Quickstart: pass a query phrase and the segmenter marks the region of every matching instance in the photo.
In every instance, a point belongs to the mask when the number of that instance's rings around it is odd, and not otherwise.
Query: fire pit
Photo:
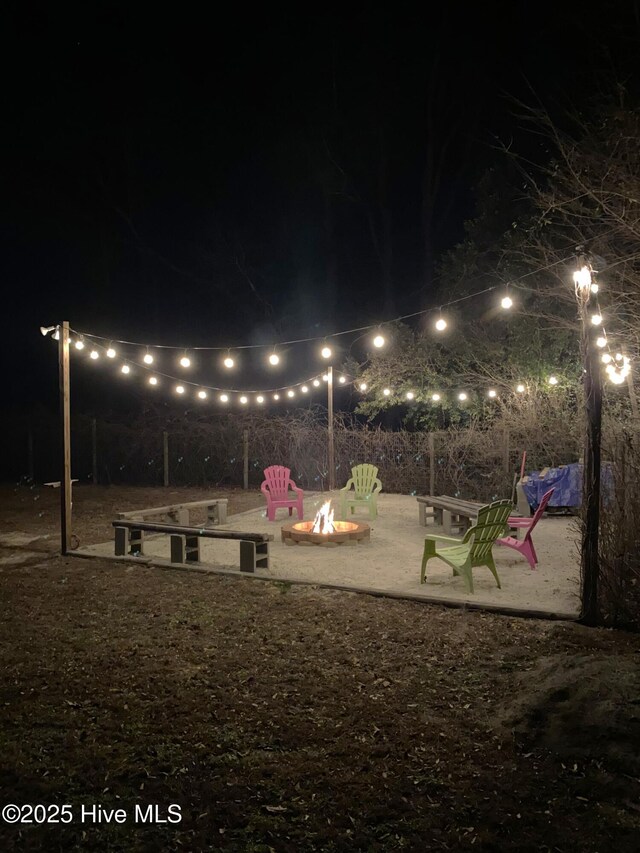
[[[370,540],[370,528],[368,524],[361,522],[333,521],[333,511],[330,507],[330,502],[326,502],[320,510],[313,521],[306,521],[284,525],[281,529],[281,540],[288,545],[316,545],[333,546],[345,544],[354,545]]]

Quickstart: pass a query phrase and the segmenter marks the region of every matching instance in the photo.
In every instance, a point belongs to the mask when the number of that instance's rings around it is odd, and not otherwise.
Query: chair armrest
[[[340,489],[341,492],[350,490],[354,483],[353,479],[351,478],[350,478],[344,487]]]
[[[295,493],[301,494],[302,496],[303,492],[303,489],[299,487],[292,481],[290,481],[290,485]]]
[[[269,495],[270,493],[267,481],[266,480],[262,482],[261,486],[261,490],[265,495]]]
[[[507,521],[507,526],[511,528],[521,528],[531,526],[532,518],[510,517]]]
[[[437,540],[447,542],[454,544],[464,544],[465,540],[457,537],[453,537],[444,535],[433,534],[429,534],[424,538],[427,540]]]
[[[374,482],[373,494],[375,494],[379,493],[382,489],[382,484],[380,480],[376,478]]]

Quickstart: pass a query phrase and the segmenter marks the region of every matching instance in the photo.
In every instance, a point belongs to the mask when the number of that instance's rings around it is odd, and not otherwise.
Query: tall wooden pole
[[[248,429],[244,429],[243,434],[243,489],[247,490],[249,486],[249,433]]]
[[[168,432],[163,430],[163,483],[164,487],[169,487],[169,451]]]
[[[601,477],[601,432],[602,410],[602,376],[598,349],[595,342],[598,335],[598,327],[591,322],[591,314],[596,312],[591,302],[591,290],[584,286],[577,294],[582,330],[582,350],[584,370],[584,389],[586,422],[582,494],[584,511],[581,553],[581,621],[588,625],[597,625],[598,617],[599,537]]]
[[[328,484],[329,490],[335,490],[335,456],[334,433],[333,387],[333,366],[328,367],[328,380],[327,384],[328,404]]]
[[[61,552],[64,556],[68,553],[71,540],[71,525],[72,519],[71,496],[71,449],[70,426],[70,384],[69,361],[69,321],[64,321],[60,327],[59,348],[59,381],[60,403],[61,443],[61,459],[62,467],[60,479],[61,497]]]
[[[98,468],[97,445],[97,421],[95,417],[91,421],[92,443],[92,481],[93,485],[98,485]]]

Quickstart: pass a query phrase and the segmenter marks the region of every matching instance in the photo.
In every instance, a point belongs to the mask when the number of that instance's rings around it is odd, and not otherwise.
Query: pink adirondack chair
[[[507,523],[510,529],[521,529],[526,531],[523,541],[511,536],[495,540],[497,544],[513,548],[525,557],[528,561],[532,569],[535,569],[538,561],[536,552],[531,536],[533,530],[544,512],[555,489],[552,488],[544,494],[532,518],[526,518],[510,517]]]
[[[298,519],[303,520],[303,490],[297,486],[290,476],[290,469],[283,466],[271,466],[264,470],[265,479],[260,486],[267,502],[267,516],[270,521],[275,521],[275,513],[277,508],[288,508],[291,517],[293,508],[297,509]],[[295,496],[290,496],[290,489],[294,492]]]

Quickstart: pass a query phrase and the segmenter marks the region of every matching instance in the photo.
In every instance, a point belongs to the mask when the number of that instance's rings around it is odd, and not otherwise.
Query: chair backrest
[[[468,530],[468,535],[473,532],[473,542],[470,553],[472,562],[483,559],[490,553],[492,546],[497,539],[505,534],[507,526],[507,521],[513,510],[513,504],[510,500],[506,499],[483,506],[479,511],[476,524]]]
[[[554,491],[554,488],[550,488],[543,496],[531,520],[531,523],[527,530],[529,534],[538,522],[544,512],[551,497]]]
[[[275,498],[288,495],[290,479],[290,469],[284,466],[276,466],[269,467],[264,470],[264,474],[268,489],[273,498]]]
[[[370,494],[373,490],[378,472],[378,468],[372,464],[362,464],[353,467],[351,471],[355,492],[358,494]]]

